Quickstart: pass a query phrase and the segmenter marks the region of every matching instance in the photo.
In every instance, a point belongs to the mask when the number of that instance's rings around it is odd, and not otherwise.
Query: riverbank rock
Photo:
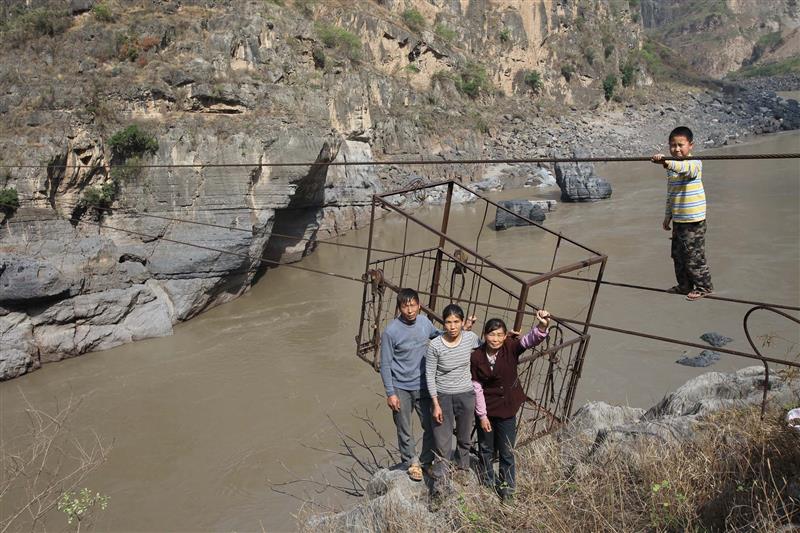
[[[626,444],[636,440],[651,439],[657,442],[678,444],[693,437],[697,425],[701,418],[723,409],[760,404],[763,396],[764,370],[762,366],[753,366],[731,373],[710,372],[691,379],[657,404],[646,411],[609,405],[602,402],[590,402],[576,411],[569,423],[556,433],[556,438],[561,446],[562,454],[573,464],[605,453],[613,448],[613,453],[628,453]],[[771,373],[768,400],[774,405],[795,405],[800,394],[800,380],[790,379],[785,373]]]
[[[706,373],[690,380],[648,410],[625,406],[613,406],[603,402],[589,402],[577,410],[566,425],[554,433],[533,442],[530,447],[541,446],[550,453],[554,446],[560,455],[561,463],[570,471],[578,471],[586,465],[609,460],[636,461],[641,441],[651,441],[659,445],[678,446],[693,438],[701,418],[722,409],[760,404],[763,392],[764,367],[755,366],[742,369],[734,373]],[[448,505],[458,506],[457,496],[433,513],[427,508],[428,492],[425,484],[410,481],[405,472],[382,469],[376,472],[367,486],[364,501],[344,512],[310,517],[304,525],[307,530],[377,532],[391,531],[458,530],[459,525],[448,512]],[[772,373],[767,401],[777,406],[795,405],[800,394],[800,380],[792,379],[787,373]],[[455,493],[478,490],[474,476],[469,476],[466,483],[457,484]],[[538,453],[534,450],[521,450],[520,453]]]
[[[603,178],[596,175],[594,165],[590,163],[555,163],[556,182],[562,191],[561,200],[567,202],[579,202],[594,201],[609,198],[613,192],[610,183]],[[575,150],[572,155],[576,158],[589,157],[588,153],[581,150]]]
[[[445,531],[441,520],[437,520],[436,514],[429,512],[427,504],[428,496],[428,489],[425,483],[411,481],[404,470],[381,469],[374,474],[367,487],[366,501],[345,512],[314,516],[305,524],[307,530],[322,531],[352,531],[362,533],[381,532],[400,527],[404,530],[413,531]]]
[[[546,213],[555,210],[557,203],[553,200],[504,200],[497,203],[508,209],[514,213],[538,223],[543,222],[546,218]],[[497,209],[494,224],[494,230],[501,230],[517,226],[527,226],[531,224],[508,212],[501,209]]]

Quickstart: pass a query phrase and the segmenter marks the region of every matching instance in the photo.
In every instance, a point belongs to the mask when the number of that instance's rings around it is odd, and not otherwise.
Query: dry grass
[[[518,451],[518,493],[514,505],[501,505],[494,494],[484,490],[463,494],[463,501],[457,510],[464,530],[475,531],[539,530],[544,531],[774,531],[787,524],[800,522],[800,434],[788,428],[784,420],[785,410],[773,407],[762,422],[759,406],[718,412],[701,421],[695,439],[677,446],[649,439],[610,446],[586,461],[574,464],[561,452],[560,444],[549,438]]]

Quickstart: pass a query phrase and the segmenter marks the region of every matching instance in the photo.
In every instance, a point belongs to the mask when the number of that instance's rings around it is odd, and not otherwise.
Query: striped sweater
[[[665,214],[677,223],[699,222],[706,219],[706,200],[702,180],[702,162],[697,160],[686,160],[682,161],[666,161],[667,175],[667,197]]]
[[[431,397],[436,397],[440,394],[458,394],[473,391],[470,368],[470,358],[472,350],[479,345],[479,337],[471,331],[462,331],[459,344],[454,347],[449,347],[444,344],[442,335],[430,341],[426,357],[426,374],[428,390]]]

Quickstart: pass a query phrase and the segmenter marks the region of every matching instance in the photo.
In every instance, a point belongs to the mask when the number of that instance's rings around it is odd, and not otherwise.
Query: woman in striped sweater
[[[443,485],[452,449],[452,436],[455,427],[457,444],[455,456],[456,467],[465,471],[469,469],[469,453],[471,432],[474,425],[475,396],[471,381],[470,366],[470,354],[479,344],[479,337],[471,331],[463,331],[465,313],[458,305],[450,304],[443,309],[444,333],[430,342],[426,358],[426,375],[428,390],[432,400],[432,411],[435,460],[432,471],[434,497],[442,495]]]

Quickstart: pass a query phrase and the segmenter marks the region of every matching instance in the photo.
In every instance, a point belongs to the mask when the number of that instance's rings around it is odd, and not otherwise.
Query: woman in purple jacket
[[[479,418],[478,433],[480,456],[484,472],[483,483],[488,486],[495,487],[501,497],[505,500],[513,495],[515,488],[515,469],[514,448],[516,436],[516,413],[527,397],[520,383],[517,370],[518,358],[527,350],[537,345],[547,337],[547,329],[550,323],[550,314],[543,309],[536,313],[539,324],[522,337],[511,337],[504,322],[500,319],[490,319],[484,326],[484,343],[472,352],[470,362],[472,381],[476,399],[476,414]],[[500,453],[499,480],[496,479],[492,462],[495,449]]]

